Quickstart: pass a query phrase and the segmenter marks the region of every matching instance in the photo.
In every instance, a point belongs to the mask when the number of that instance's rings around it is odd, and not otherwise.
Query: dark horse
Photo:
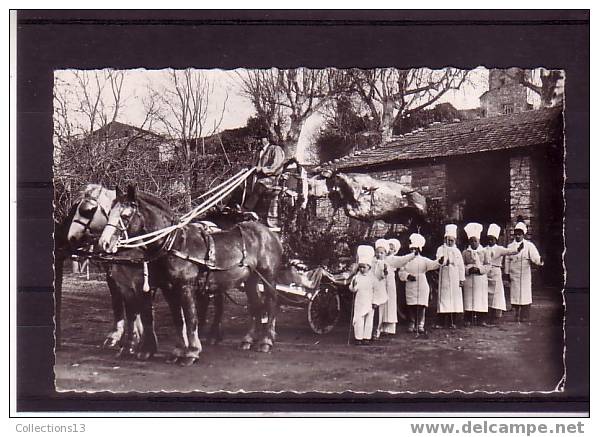
[[[207,292],[221,294],[244,283],[251,319],[249,329],[242,342],[242,348],[248,349],[258,340],[258,351],[269,352],[274,345],[277,308],[276,290],[272,288],[276,273],[281,264],[283,250],[278,237],[265,226],[256,222],[242,222],[230,230],[210,235],[206,232],[204,227],[191,224],[177,228],[171,232],[144,246],[145,257],[150,260],[150,275],[162,290],[170,307],[176,329],[177,339],[171,360],[183,365],[190,365],[198,359],[201,351],[201,344],[198,334],[198,318],[196,297]],[[108,222],[99,240],[101,248],[108,253],[117,253],[117,241],[126,232],[131,238],[172,226],[175,222],[174,213],[165,202],[153,195],[137,191],[130,186],[125,196],[117,190],[117,197],[110,212]],[[260,296],[257,285],[260,280],[264,283],[265,292]]]
[[[150,279],[151,292],[143,292],[143,270],[142,263],[135,260],[143,260],[144,252],[140,249],[121,250],[118,257],[111,257],[110,262],[103,262],[110,294],[115,328],[106,336],[104,347],[119,347],[119,354],[136,354],[137,358],[143,360],[149,359],[157,350],[157,338],[155,333],[152,308],[155,285]],[[66,258],[76,250],[96,243],[108,220],[108,214],[116,197],[116,191],[108,189],[98,184],[88,184],[83,190],[80,197],[72,206],[66,218],[55,226],[55,281],[57,321],[57,342],[60,334],[60,314],[63,264]],[[208,336],[208,342],[216,344],[222,340],[222,318],[224,307],[224,295],[216,295],[214,301],[214,317]],[[205,218],[226,229],[245,219],[244,215],[223,211],[210,211]],[[198,303],[200,314],[200,323],[203,327],[209,302],[209,294],[202,296]]]

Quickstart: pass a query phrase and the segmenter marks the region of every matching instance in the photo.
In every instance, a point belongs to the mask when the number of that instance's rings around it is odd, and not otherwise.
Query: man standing
[[[518,222],[515,227],[514,234],[514,241],[508,245],[508,249],[516,251],[522,242],[525,246],[516,254],[506,258],[505,272],[509,275],[510,280],[511,298],[511,303],[515,310],[515,317],[516,321],[527,321],[529,317],[530,306],[532,303],[532,286],[531,263],[542,267],[543,262],[535,245],[524,238],[527,231],[527,226],[522,222]]]
[[[273,187],[277,184],[277,177],[281,175],[285,161],[285,153],[282,147],[270,143],[268,138],[265,137],[261,139],[262,146],[258,158],[256,166],[256,177],[253,188],[246,199],[243,206],[249,211],[253,211],[261,198]]]

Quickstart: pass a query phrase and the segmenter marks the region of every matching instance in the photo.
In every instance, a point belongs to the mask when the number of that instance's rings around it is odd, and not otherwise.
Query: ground
[[[361,347],[348,345],[348,321],[341,321],[331,333],[321,336],[314,334],[309,328],[304,308],[283,306],[277,325],[279,337],[274,351],[268,354],[239,350],[238,345],[246,326],[245,308],[227,301],[225,309],[225,340],[218,346],[205,346],[199,362],[188,369],[164,362],[173,345],[171,325],[167,307],[161,295],[157,294],[155,305],[160,352],[148,362],[117,358],[114,350],[103,349],[101,345],[111,326],[112,320],[108,289],[101,275],[95,274],[88,281],[84,275],[68,273],[64,280],[62,320],[62,345],[56,351],[56,385],[58,390],[131,392],[136,391],[199,391],[206,392],[225,391],[368,392],[383,391],[398,392],[413,391],[552,391],[558,386],[563,374],[563,343],[561,295],[558,289],[544,289],[537,291],[530,324],[514,323],[512,313],[507,313],[500,326],[492,327],[461,328],[453,331],[430,329],[427,337],[416,338],[401,325],[397,335],[374,346]],[[234,298],[244,303],[243,295],[234,292]]]

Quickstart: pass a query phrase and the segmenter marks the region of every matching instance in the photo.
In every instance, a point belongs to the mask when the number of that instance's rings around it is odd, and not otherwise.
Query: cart
[[[331,273],[323,267],[305,271],[298,270],[292,266],[293,271],[290,276],[295,280],[286,283],[277,282],[276,287],[281,302],[288,305],[306,307],[308,325],[314,333],[321,335],[331,332],[342,316],[342,309],[346,308],[348,301],[351,308],[351,298],[348,286],[351,275],[349,271],[336,274]],[[263,291],[263,285],[259,283],[259,290]]]

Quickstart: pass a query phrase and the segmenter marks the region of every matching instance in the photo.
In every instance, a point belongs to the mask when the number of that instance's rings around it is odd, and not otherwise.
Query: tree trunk
[[[383,143],[390,141],[393,134],[393,127],[395,118],[393,114],[394,105],[393,101],[384,101],[383,104],[381,119],[381,134]]]
[[[184,190],[185,188],[184,197],[184,201],[185,211],[191,211],[192,207],[192,194],[191,173],[191,169],[188,167],[184,173]]]
[[[303,120],[294,120],[292,119],[289,130],[286,137],[287,154],[287,158],[296,157],[297,146],[303,125]]]

